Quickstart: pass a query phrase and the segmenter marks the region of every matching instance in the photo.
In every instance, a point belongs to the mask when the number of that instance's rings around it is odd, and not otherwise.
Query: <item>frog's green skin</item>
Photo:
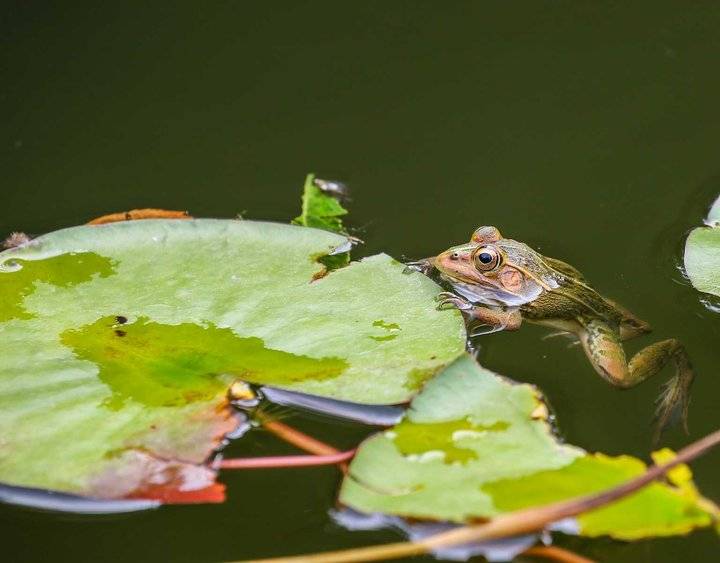
[[[480,227],[474,233],[469,243],[451,248],[429,260],[456,293],[442,293],[440,306],[454,306],[462,310],[468,319],[492,326],[496,330],[516,330],[523,320],[551,327],[577,336],[595,370],[610,383],[622,388],[632,387],[657,373],[671,361],[675,363],[676,373],[657,402],[658,433],[678,413],[686,430],[689,390],[693,377],[693,371],[683,344],[672,338],[645,347],[628,362],[621,342],[651,331],[649,325],[593,289],[578,270],[562,261],[546,257],[520,242],[504,238],[495,227]]]

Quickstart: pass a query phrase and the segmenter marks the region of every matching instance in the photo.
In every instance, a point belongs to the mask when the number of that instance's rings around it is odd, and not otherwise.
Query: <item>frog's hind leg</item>
[[[618,333],[601,321],[589,321],[580,335],[584,350],[597,372],[612,384],[622,388],[633,387],[659,372],[670,362],[675,362],[676,374],[669,380],[657,401],[656,420],[657,427],[655,438],[656,440],[664,428],[675,418],[679,417],[686,432],[690,387],[694,377],[694,373],[687,353],[683,345],[675,339],[664,340],[648,346],[636,353],[628,363]]]
[[[648,333],[652,331],[650,324],[641,319],[621,305],[609,299],[605,299],[614,308],[621,313],[622,317],[619,326],[620,337],[622,341],[628,340]]]

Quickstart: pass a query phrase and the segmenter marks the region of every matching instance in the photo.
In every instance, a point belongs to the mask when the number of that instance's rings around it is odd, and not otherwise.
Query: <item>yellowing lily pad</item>
[[[361,446],[341,489],[340,502],[364,513],[382,513],[420,519],[430,519],[464,523],[492,517],[518,509],[545,504],[611,488],[644,472],[646,466],[642,461],[628,456],[610,457],[600,454],[590,454],[579,448],[559,442],[552,433],[546,418],[547,412],[536,389],[532,386],[515,384],[481,367],[465,355],[432,380],[412,402],[404,420],[393,428],[369,439]],[[620,539],[635,539],[650,536],[684,534],[696,527],[709,526],[718,515],[718,509],[689,486],[687,476],[680,487],[656,482],[619,502],[581,516],[577,520],[578,532],[587,536],[609,535]]]
[[[226,435],[242,422],[227,400],[227,389],[238,379],[358,403],[391,404],[407,401],[417,390],[418,373],[433,374],[462,353],[465,340],[463,320],[457,312],[436,311],[434,299],[440,288],[420,274],[403,274],[403,266],[386,255],[374,256],[319,277],[324,268],[317,260],[348,242],[345,236],[310,228],[262,222],[211,220],[150,220],[71,228],[46,235],[20,247],[0,254],[0,482],[16,486],[41,488],[106,498],[157,498],[170,502],[222,500],[222,488],[205,462]]]

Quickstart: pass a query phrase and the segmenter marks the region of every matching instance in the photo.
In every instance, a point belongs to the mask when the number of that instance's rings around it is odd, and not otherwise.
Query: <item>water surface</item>
[[[153,206],[189,210],[197,215],[288,220],[297,215],[299,191],[306,171],[347,181],[353,190],[351,221],[367,244],[363,252],[420,258],[467,239],[475,227],[485,223],[579,267],[597,287],[651,323],[657,332],[627,347],[632,352],[656,339],[676,336],[686,343],[698,373],[691,410],[691,436],[670,432],[667,443],[676,448],[717,428],[720,383],[717,372],[719,318],[704,307],[676,269],[683,233],[698,222],[720,187],[720,83],[718,79],[720,4],[638,1],[629,6],[612,3],[525,2],[367,3],[353,8],[333,2],[199,5],[180,1],[171,6],[7,3],[0,25],[2,50],[0,109],[0,168],[3,172],[0,234],[19,229],[38,234],[114,211]],[[0,506],[0,538],[12,561],[211,561],[306,552],[396,540],[392,532],[346,532],[328,519],[339,479],[333,468],[308,468],[276,473],[260,471],[226,475],[230,498],[225,505],[167,507],[146,513],[96,518],[41,513]],[[653,401],[661,379],[621,393],[596,376],[578,349],[567,349],[564,339],[541,341],[542,328],[525,327],[519,332],[482,337],[480,361],[496,371],[540,385],[556,409],[562,434],[571,442],[592,450],[648,456]],[[718,542],[710,531],[683,538],[630,543],[559,539],[587,556],[613,562],[711,561],[717,557]],[[352,447],[368,428],[296,415],[291,422],[341,447]],[[230,455],[270,455],[293,451],[262,432],[253,432],[232,447]],[[710,498],[720,498],[720,456],[716,453],[693,464],[700,487]]]

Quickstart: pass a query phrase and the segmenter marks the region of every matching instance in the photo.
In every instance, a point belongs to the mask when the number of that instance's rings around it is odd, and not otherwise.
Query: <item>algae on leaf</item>
[[[549,503],[610,488],[644,472],[646,464],[629,456],[608,457],[602,454],[590,454],[579,448],[558,442],[546,420],[547,411],[536,389],[528,384],[515,384],[481,367],[467,355],[457,360],[427,384],[412,402],[404,420],[393,428],[368,439],[360,448],[343,483],[340,495],[341,503],[365,513],[379,512],[418,519],[444,520],[459,523],[494,517],[505,512]],[[579,533],[589,536],[608,535],[623,539],[686,533],[693,528],[710,525],[718,515],[717,508],[688,488],[655,483],[619,502],[580,516],[577,520]]]
[[[38,261],[29,261],[18,259],[6,262],[4,268],[0,269],[0,274],[5,273],[13,275],[0,275],[0,322],[15,319],[24,319],[31,318],[32,314],[25,310],[22,305],[24,298],[33,292],[37,283],[49,284],[62,288],[90,281],[94,277],[108,277],[114,273],[113,264],[111,260],[93,253],[85,252],[73,252]]]
[[[346,237],[318,229],[253,221],[191,220],[150,220],[77,227],[51,233],[0,255],[0,482],[108,498],[158,498],[170,502],[222,500],[222,488],[205,462],[227,433],[239,427],[243,418],[230,406],[227,391],[234,381],[240,380],[356,402],[390,404],[407,401],[413,394],[418,372],[434,373],[462,353],[465,341],[464,323],[458,312],[436,310],[434,299],[440,288],[420,274],[402,275],[403,266],[386,255],[376,255],[316,279],[324,267],[317,259],[348,243]],[[372,338],[390,333],[395,337],[384,341]],[[390,328],[374,324],[381,318]]]

